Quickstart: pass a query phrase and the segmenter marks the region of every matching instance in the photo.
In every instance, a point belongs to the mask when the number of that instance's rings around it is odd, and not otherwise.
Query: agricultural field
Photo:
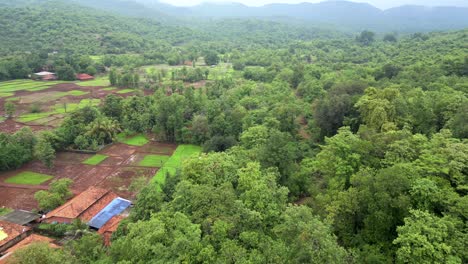
[[[129,190],[132,182],[143,177],[149,182],[154,181],[164,184],[167,174],[173,175],[182,164],[185,159],[191,156],[198,155],[201,151],[200,147],[189,145],[180,145],[168,144],[151,141],[149,136],[143,135],[126,136],[120,135],[121,141],[109,146],[95,154],[86,154],[70,152],[58,152],[54,167],[50,169],[37,161],[33,161],[16,170],[0,173],[0,208],[24,209],[28,210],[35,209],[37,205],[34,199],[34,192],[47,189],[51,182],[63,178],[73,179],[72,192],[79,193],[92,186],[96,186],[111,189],[119,195],[128,199],[134,199],[136,194]]]
[[[28,80],[20,80],[0,82],[0,132],[13,133],[26,126],[32,127],[33,131],[49,130],[59,126],[68,113],[87,106],[98,106],[106,96],[110,94],[116,94],[123,97],[133,95],[136,90],[130,89],[120,89],[111,87],[107,77],[101,76],[92,81],[82,82],[72,82],[54,81],[48,82]],[[15,111],[13,117],[7,120],[4,110],[4,105],[8,102],[15,104]]]

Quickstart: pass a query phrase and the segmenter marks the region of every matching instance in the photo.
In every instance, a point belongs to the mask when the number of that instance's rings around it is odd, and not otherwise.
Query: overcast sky
[[[355,2],[366,2],[383,9],[408,4],[422,5],[429,6],[463,6],[468,7],[468,0],[352,0]],[[264,5],[270,3],[290,3],[313,2],[321,2],[321,0],[233,0],[192,0],[162,0],[160,1],[180,6],[192,6],[198,4],[202,2],[239,2],[251,6],[259,6]]]

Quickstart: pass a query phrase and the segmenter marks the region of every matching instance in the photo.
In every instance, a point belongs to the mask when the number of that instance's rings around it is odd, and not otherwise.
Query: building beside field
[[[90,75],[86,74],[77,74],[76,77],[77,80],[82,81],[87,81],[94,80],[94,77]]]
[[[11,223],[4,221],[0,221],[0,253],[4,252],[24,239],[31,233],[31,228],[22,226],[17,224]]]
[[[91,228],[96,230],[106,238],[109,240],[105,243],[109,244],[111,235],[117,228],[121,220],[128,216],[128,210],[132,204],[131,201],[118,197],[114,192],[96,187],[91,187],[75,197],[63,205],[45,215],[42,222],[49,223],[71,223],[75,220],[78,219],[87,224]]]
[[[32,77],[34,78],[32,79],[39,80],[48,81],[57,80],[57,77],[55,73],[50,72],[46,71],[41,71],[43,72],[34,73]]]
[[[3,221],[20,225],[24,226],[37,221],[40,219],[40,215],[32,212],[21,210],[16,210],[3,216],[0,216],[0,221]]]

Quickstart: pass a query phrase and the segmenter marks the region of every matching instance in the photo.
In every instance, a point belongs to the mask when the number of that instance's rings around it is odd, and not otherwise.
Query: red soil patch
[[[38,205],[34,198],[34,194],[37,190],[29,189],[12,188],[0,186],[0,207],[14,208],[15,209],[32,210],[38,208]]]
[[[11,134],[12,134],[20,130],[25,127],[29,127],[34,131],[52,130],[52,127],[43,125],[25,125],[27,124],[17,122],[11,119],[9,119],[2,122],[0,122],[0,132]]]
[[[106,188],[111,189],[120,196],[127,199],[134,199],[135,194],[127,190],[134,180],[140,177],[144,177],[148,179],[148,182],[155,175],[158,170],[157,168],[127,168],[123,167],[116,170],[108,177],[102,182],[98,186],[102,188]]]
[[[125,144],[119,143],[110,146],[100,152],[100,154],[105,154],[103,155],[122,157],[127,158],[129,157],[137,151],[138,147],[130,146]]]
[[[138,148],[137,152],[140,153],[160,154],[161,155],[172,155],[178,146],[174,144],[164,143],[155,142],[151,142],[147,144],[139,148]]]

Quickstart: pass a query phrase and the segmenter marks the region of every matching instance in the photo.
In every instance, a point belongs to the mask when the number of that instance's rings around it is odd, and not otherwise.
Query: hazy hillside
[[[291,4],[272,4],[259,7],[250,7],[239,3],[219,4],[207,3],[191,7],[176,7],[161,3],[154,0],[135,0],[147,6],[175,16],[215,17],[219,18],[224,17],[291,17],[304,20],[310,22],[322,24],[332,24],[344,28],[355,30],[369,29],[383,31],[392,31],[396,30],[405,32],[444,30],[447,29],[461,29],[468,26],[468,8],[454,7],[434,7],[430,8],[421,6],[403,6],[386,10],[381,10],[369,4],[344,1],[327,1],[315,4],[311,3]]]

